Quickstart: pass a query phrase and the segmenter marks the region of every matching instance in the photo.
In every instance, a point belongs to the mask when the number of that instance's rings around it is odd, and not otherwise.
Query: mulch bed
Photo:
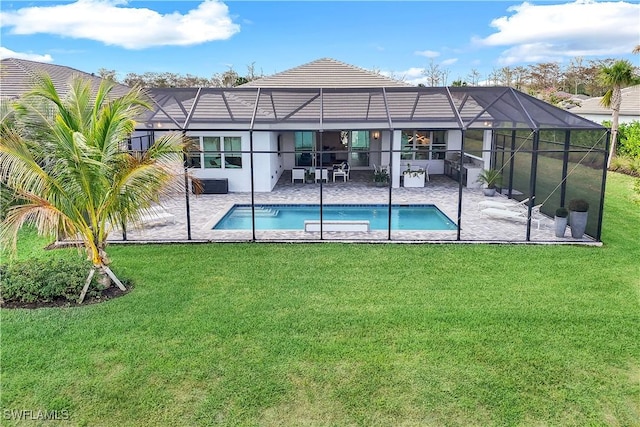
[[[40,302],[36,301],[31,303],[10,301],[8,302],[0,301],[0,307],[10,309],[35,309],[47,307],[75,307],[100,303],[114,299],[123,296],[131,291],[131,284],[125,284],[127,290],[123,291],[114,285],[102,291],[100,295],[96,297],[86,297],[82,304],[77,304],[77,299],[70,301],[64,298],[60,298],[52,301]]]

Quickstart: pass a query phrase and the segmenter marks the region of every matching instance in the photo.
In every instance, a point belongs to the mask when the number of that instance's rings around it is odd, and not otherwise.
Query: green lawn
[[[640,207],[631,203],[632,178],[610,173],[604,221],[603,247],[489,245],[239,244],[111,246],[115,272],[135,281],[132,293],[107,303],[79,308],[2,311],[2,416],[7,409],[68,410],[71,425],[103,426],[258,425],[271,426],[306,425],[419,426],[517,425],[528,426],[587,425],[640,426]]]

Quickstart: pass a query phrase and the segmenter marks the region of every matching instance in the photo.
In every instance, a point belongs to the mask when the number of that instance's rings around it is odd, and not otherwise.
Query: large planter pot
[[[566,229],[568,221],[568,217],[560,217],[556,216],[554,217],[555,227],[555,236],[559,238],[561,238],[565,236]]]
[[[583,237],[586,227],[588,216],[588,212],[584,212],[570,211],[569,220],[570,225],[571,229],[571,234],[573,238],[579,239]]]
[[[425,187],[425,173],[423,172],[421,173],[414,172],[410,173],[404,174],[404,187]]]
[[[483,194],[488,197],[493,197],[496,193],[496,189],[494,188],[484,188],[483,190]]]

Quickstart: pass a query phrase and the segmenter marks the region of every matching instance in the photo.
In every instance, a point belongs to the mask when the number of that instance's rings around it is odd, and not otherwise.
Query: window
[[[446,147],[445,136],[445,131],[413,130],[403,130],[401,134],[401,158],[404,160],[433,160],[444,159]]]
[[[191,147],[188,151],[187,158],[187,166],[191,168],[219,169],[236,168],[242,168],[242,138],[238,136],[225,137],[215,136],[198,136],[196,137],[187,137],[190,141]]]
[[[201,165],[200,141],[199,137],[187,137],[187,167],[194,168],[200,168]]]
[[[295,132],[294,136],[295,142],[295,162],[296,166],[313,166],[313,160],[312,151],[314,147],[314,132]]]
[[[224,163],[226,168],[242,168],[242,162],[241,143],[241,137],[224,137]]]
[[[204,168],[222,168],[222,160],[220,150],[220,137],[203,137],[204,161]]]

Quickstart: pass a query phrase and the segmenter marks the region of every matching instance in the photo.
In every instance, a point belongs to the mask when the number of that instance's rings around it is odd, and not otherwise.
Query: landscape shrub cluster
[[[79,296],[91,266],[87,261],[79,258],[62,258],[32,259],[17,261],[0,266],[0,293],[3,303],[17,302],[22,303],[49,302],[64,300],[75,302]],[[94,278],[87,294],[87,298],[96,297],[101,293],[101,287]]]

